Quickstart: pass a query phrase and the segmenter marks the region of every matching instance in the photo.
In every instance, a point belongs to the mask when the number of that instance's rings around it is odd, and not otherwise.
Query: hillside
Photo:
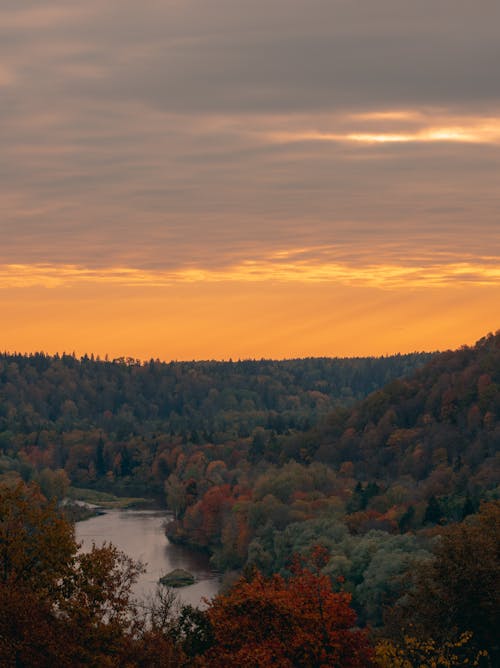
[[[215,453],[209,444],[178,454],[166,484],[167,500],[177,517],[168,528],[169,538],[208,550],[221,570],[253,564],[265,573],[286,572],[291,553],[304,553],[319,542],[333,555],[327,570],[333,579],[341,577],[354,597],[355,608],[363,621],[381,625],[383,604],[399,597],[404,575],[417,563],[430,558],[434,537],[445,525],[461,520],[477,511],[482,501],[498,499],[500,424],[500,335],[486,337],[474,346],[439,354],[406,379],[394,380],[351,408],[336,408],[311,430],[280,435],[256,431],[248,448],[241,444],[224,453]]]
[[[483,338],[474,346],[439,354],[409,378],[395,380],[373,394],[349,411],[334,411],[316,432],[317,442],[314,458],[336,467],[348,461],[352,462],[355,477],[360,480],[380,479],[385,481],[408,479],[420,486],[424,494],[449,494],[465,489],[472,494],[495,488],[500,478],[500,333]],[[287,454],[294,455],[293,447],[285,447]]]

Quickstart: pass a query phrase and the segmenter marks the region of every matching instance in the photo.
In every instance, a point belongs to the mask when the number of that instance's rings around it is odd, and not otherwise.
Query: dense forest
[[[25,481],[38,476],[43,469],[63,469],[72,483],[114,490],[132,488],[150,495],[163,494],[163,483],[169,472],[166,454],[178,445],[186,453],[194,446],[210,444],[224,452],[246,447],[249,438],[260,432],[276,435],[308,429],[336,406],[349,405],[393,379],[407,374],[432,356],[424,353],[377,358],[341,359],[310,359],[276,362],[267,360],[230,362],[140,362],[132,359],[98,360],[86,356],[80,359],[72,355],[50,356],[41,353],[30,355],[0,354],[0,472],[18,471]]]
[[[170,539],[209,552],[214,565],[224,573],[227,590],[200,617],[188,610],[160,632],[171,640],[172,627],[184,644],[169,645],[169,651],[185,653],[187,665],[227,665],[228,655],[242,657],[240,665],[269,665],[274,652],[292,652],[292,641],[276,628],[268,647],[258,643],[260,611],[283,617],[296,638],[301,621],[293,620],[290,601],[303,600],[302,625],[308,632],[294,657],[278,665],[372,665],[408,668],[433,660],[435,666],[498,665],[499,651],[496,634],[499,623],[498,561],[499,553],[500,333],[456,351],[379,358],[225,362],[141,363],[134,360],[101,361],[89,358],[6,355],[0,357],[0,479],[8,488],[38,482],[46,497],[63,497],[69,485],[117,492],[150,494],[166,505],[174,515],[166,531]],[[321,663],[321,657],[297,658],[305,648],[318,645],[313,629],[323,628],[324,647],[352,647],[347,655]],[[310,605],[317,590],[345,626],[324,629]],[[371,632],[354,636],[354,623]],[[247,641],[242,627],[258,629]],[[231,647],[230,639],[237,636],[244,645]],[[245,610],[245,619],[231,623]]]

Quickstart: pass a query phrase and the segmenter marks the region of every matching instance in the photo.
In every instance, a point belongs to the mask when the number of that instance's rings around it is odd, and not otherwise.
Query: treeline
[[[478,515],[444,530],[428,562],[412,571],[413,586],[392,611],[384,628],[376,634],[358,627],[349,594],[343,590],[342,581],[333,582],[326,572],[333,557],[326,547],[315,545],[305,556],[290,555],[286,574],[266,577],[256,570],[248,570],[229,590],[217,596],[204,610],[177,604],[170,590],[160,589],[156,599],[144,605],[131,598],[131,587],[143,568],[111,545],[94,546],[89,553],[79,553],[72,526],[40,493],[36,485],[0,485],[0,663],[7,668],[35,666],[39,668],[99,666],[138,668],[222,668],[233,664],[245,668],[265,668],[274,665],[286,668],[313,668],[319,666],[350,668],[385,668],[497,666],[500,657],[498,643],[499,602],[497,581],[499,568],[500,502],[485,504]]]

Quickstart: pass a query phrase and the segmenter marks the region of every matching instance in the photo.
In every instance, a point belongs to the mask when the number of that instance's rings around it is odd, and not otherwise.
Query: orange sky
[[[147,358],[177,359],[369,355],[458,347],[500,327],[495,307],[500,301],[500,94],[498,86],[500,3],[493,0],[475,2],[382,0],[371,3],[313,0],[255,0],[251,3],[193,0],[159,3],[154,0],[88,0],[84,4],[54,0],[0,6],[0,346],[2,350],[92,353]]]
[[[489,331],[494,331],[498,323],[495,305],[500,303],[500,285],[459,285],[443,287],[408,287],[386,288],[339,284],[322,281],[310,283],[268,280],[254,283],[229,280],[210,282],[186,282],[160,287],[131,287],[102,283],[50,288],[35,287],[10,289],[2,301],[3,318],[2,340],[6,349],[20,351],[66,352],[108,354],[112,357],[129,356],[141,359],[226,359],[230,358],[379,355],[400,352],[454,348],[466,343],[472,343]]]

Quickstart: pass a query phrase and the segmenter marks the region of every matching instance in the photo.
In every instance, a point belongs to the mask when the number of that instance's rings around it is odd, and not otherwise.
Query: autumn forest
[[[0,654],[7,665],[212,666],[390,666],[498,665],[498,597],[500,389],[500,334],[455,351],[350,359],[315,358],[285,361],[173,362],[95,359],[91,357],[2,354],[0,362],[1,599]],[[136,608],[129,589],[140,567],[108,544],[83,557],[77,553],[70,517],[57,509],[57,504],[80,489],[145,498],[172,513],[165,532],[170,540],[207,553],[224,580],[221,592],[204,611],[185,605],[179,609],[165,593],[145,611]],[[56,634],[71,636],[62,652]],[[94,657],[88,665],[82,647]]]

